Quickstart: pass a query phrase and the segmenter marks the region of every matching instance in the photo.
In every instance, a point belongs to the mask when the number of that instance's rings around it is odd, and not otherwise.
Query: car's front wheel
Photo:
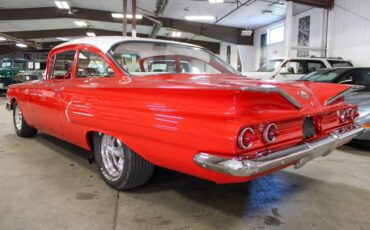
[[[114,189],[121,190],[125,190],[145,184],[151,177],[154,170],[154,165],[144,159],[116,138],[105,134],[94,134],[94,154],[95,160],[99,173],[105,182]]]
[[[18,136],[26,138],[29,137],[33,137],[36,135],[37,131],[37,129],[35,129],[28,125],[24,119],[21,111],[17,102],[14,102],[13,107],[13,117],[14,127],[15,131]]]

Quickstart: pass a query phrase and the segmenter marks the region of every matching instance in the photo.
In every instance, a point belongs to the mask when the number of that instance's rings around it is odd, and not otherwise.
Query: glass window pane
[[[108,64],[101,56],[96,53],[88,51],[82,50],[79,52],[78,63],[77,69],[76,78],[98,77],[113,77],[114,73],[112,69]]]
[[[115,59],[126,71],[135,76],[142,76],[152,74],[171,73],[212,74],[221,74],[219,73],[239,74],[229,65],[213,54],[203,49],[190,46],[167,43],[160,43],[136,42],[134,43],[123,43],[115,47],[111,52],[112,55]]]
[[[308,71],[309,73],[322,69],[326,67],[324,63],[320,61],[308,61],[307,66],[308,64],[307,68],[308,66]]]
[[[282,25],[275,27],[271,28],[268,30],[269,44],[277,43],[285,41],[284,40],[284,25]]]
[[[329,60],[328,60],[329,64],[330,63],[333,68],[338,67],[353,67],[353,66],[350,62],[346,61]]]
[[[71,78],[72,69],[74,60],[74,58],[76,51],[72,50],[70,51],[69,51],[58,53],[53,57],[53,61],[51,65],[50,78],[51,79],[67,79]]]

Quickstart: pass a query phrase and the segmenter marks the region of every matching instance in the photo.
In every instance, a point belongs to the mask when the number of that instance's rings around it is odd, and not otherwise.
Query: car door
[[[42,81],[38,86],[33,88],[29,98],[29,106],[32,111],[32,120],[35,127],[53,136],[62,137],[62,130],[60,118],[61,104],[60,94],[66,84],[70,84],[76,51],[72,49],[70,50],[63,50],[54,54],[49,61],[48,71],[48,75],[45,81]]]
[[[119,81],[121,74],[119,70],[107,56],[94,49],[85,47],[80,49],[76,55],[76,66],[71,80],[69,84],[65,84],[65,89],[60,93],[61,99],[61,106],[60,115],[63,132],[63,139],[82,147],[86,144],[85,135],[89,127],[76,124],[73,119],[88,119],[93,116],[90,115],[89,104],[90,96],[86,96],[86,94],[78,94],[80,86],[85,89],[93,88],[93,89],[97,88],[101,85],[109,84],[115,81]],[[80,111],[75,111],[76,107],[78,107]]]

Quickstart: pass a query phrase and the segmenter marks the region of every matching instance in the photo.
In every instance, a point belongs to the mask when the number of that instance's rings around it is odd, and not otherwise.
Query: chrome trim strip
[[[351,127],[331,133],[325,138],[308,143],[305,142],[296,146],[282,150],[251,160],[245,160],[238,158],[224,158],[208,153],[201,152],[193,157],[195,163],[204,168],[221,173],[233,176],[242,177],[251,176],[272,170],[279,167],[291,164],[295,164],[295,168],[299,168],[309,161],[318,157],[330,154],[332,150],[348,142],[358,135],[364,132],[364,128],[358,125],[355,125]]]
[[[328,99],[324,102],[324,104],[325,106],[330,105],[334,102],[341,97],[343,97],[352,92],[358,90],[365,88],[364,86],[356,85],[352,85],[351,88],[348,89]]]
[[[284,90],[276,86],[267,84],[264,84],[260,86],[250,87],[243,87],[242,90],[247,91],[251,91],[268,93],[272,92],[274,93],[278,93],[284,98],[288,101],[298,109],[302,109],[303,108],[302,104],[295,99],[295,98],[290,95]]]
[[[73,102],[71,100],[67,105],[65,110],[65,114],[68,122],[71,122],[69,115],[69,111],[68,111],[70,106],[71,106]]]

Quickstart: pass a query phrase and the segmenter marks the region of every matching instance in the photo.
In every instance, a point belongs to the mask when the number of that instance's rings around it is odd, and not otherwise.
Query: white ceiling
[[[0,32],[6,32],[29,31],[51,30],[58,29],[82,28],[75,26],[74,19],[64,18],[59,19],[52,19],[44,20],[46,19],[23,20],[16,20],[8,21],[4,22],[0,21]],[[90,28],[95,29],[114,31],[120,32],[122,29],[122,25],[119,23],[106,22],[89,20],[85,22],[87,22]],[[137,25],[137,32],[140,34],[150,34],[153,27],[149,26]],[[172,30],[167,28],[162,28],[157,35],[167,37],[171,37]],[[198,36],[192,39],[194,40],[214,42],[221,42],[217,40],[203,36]],[[194,37],[193,34],[184,32],[182,31],[181,38],[185,39]],[[128,31],[131,32],[131,25],[128,25]],[[44,41],[50,41],[49,38]]]
[[[242,7],[218,23],[220,25],[244,28],[257,28],[274,22],[283,18],[285,13],[285,6],[281,4],[275,4],[272,2],[279,2],[279,0],[254,0],[251,4]],[[219,19],[237,7],[236,0],[225,0],[225,3],[217,4],[211,4],[206,0],[170,0],[163,16],[168,18],[183,19],[187,15],[212,15]],[[122,12],[122,0],[71,0],[72,7],[86,8],[116,12]],[[0,0],[0,6],[4,8],[23,8],[46,7],[55,7],[53,0]],[[138,6],[148,11],[153,12],[155,7],[156,0],[137,0]],[[273,12],[273,14],[262,14],[263,10],[269,10]],[[241,0],[242,4],[248,0]]]
[[[234,27],[253,29],[273,23],[284,18],[286,8],[283,0],[253,0],[248,4],[240,8],[217,23],[219,25]],[[225,0],[225,3],[217,4],[211,4],[206,0],[170,0],[166,8],[162,17],[178,19],[183,20],[186,15],[211,15],[219,19],[226,15],[237,7],[236,0]],[[0,21],[0,32],[32,31],[45,30],[81,28],[74,24],[74,19],[62,18],[57,19],[23,20]],[[122,0],[71,0],[71,7],[94,9],[115,12],[122,12]],[[50,7],[56,7],[53,0],[0,0],[0,8],[10,9],[13,8],[27,8]],[[116,31],[121,31],[122,27],[121,23],[94,21],[88,21],[89,27],[97,29]],[[146,11],[153,12],[155,8],[156,0],[137,0],[138,7]],[[197,40],[215,42],[220,42],[217,40],[202,36],[193,37],[193,34],[182,32],[181,38],[191,38]],[[150,34],[152,28],[149,26],[144,26],[138,25],[138,33],[145,34]],[[300,4],[294,4],[294,12],[298,13],[311,8]],[[162,28],[159,33],[159,36],[170,37],[171,28]],[[270,14],[262,13],[267,10],[273,13]],[[247,0],[238,0],[242,3],[247,2]],[[46,40],[55,40],[55,38],[47,38]],[[128,31],[132,30],[129,24]],[[131,4],[129,0],[129,9]]]

